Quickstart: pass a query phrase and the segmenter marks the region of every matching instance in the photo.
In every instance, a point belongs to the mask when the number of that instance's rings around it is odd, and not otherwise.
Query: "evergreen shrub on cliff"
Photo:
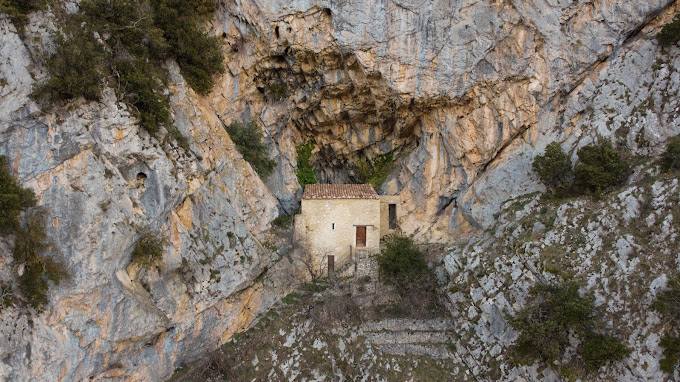
[[[630,165],[623,157],[621,153],[614,149],[608,140],[604,140],[599,143],[585,146],[580,149],[577,153],[579,160],[574,168],[575,180],[575,186],[579,192],[589,192],[595,194],[599,194],[606,190],[623,184],[626,180],[630,172]]]
[[[234,122],[225,128],[232,140],[235,144],[237,149],[242,155],[245,160],[249,162],[254,169],[262,179],[268,177],[272,172],[276,164],[273,160],[269,159],[267,146],[263,142],[262,132],[255,122],[251,121],[245,124],[238,122]]]
[[[56,52],[46,62],[49,79],[35,89],[34,96],[48,105],[57,101],[68,101],[81,97],[87,100],[100,100],[104,87],[110,86],[139,118],[140,125],[152,134],[156,134],[163,125],[182,147],[188,148],[187,142],[173,125],[166,87],[168,76],[165,66],[166,60],[172,59],[177,62],[184,77],[192,88],[200,94],[207,94],[214,84],[214,75],[223,72],[223,58],[220,40],[208,33],[206,26],[216,9],[216,2],[212,0],[122,0],[118,1],[102,0],[83,0],[80,4],[80,12],[65,19],[58,37]]]
[[[543,155],[536,156],[532,164],[533,169],[539,177],[548,190],[553,193],[559,195],[563,194],[569,190],[573,181],[573,174],[571,161],[562,149],[559,143],[553,142],[547,146]]]
[[[560,197],[574,195],[592,194],[597,195],[614,187],[624,184],[630,172],[630,165],[622,153],[613,148],[610,141],[602,140],[601,142],[585,146],[577,151],[578,160],[573,171],[570,159],[562,150],[558,143],[554,142],[547,146],[544,154],[535,157],[532,165],[533,169],[551,194]]]
[[[662,155],[661,160],[662,168],[666,171],[680,170],[680,136],[676,136],[669,140],[665,151]]]
[[[536,361],[540,361],[552,366],[560,363],[565,351],[570,346],[570,334],[577,335],[581,340],[581,344],[577,351],[584,365],[585,371],[595,371],[608,362],[622,360],[630,351],[616,338],[596,332],[600,325],[599,312],[594,306],[594,298],[591,293],[581,297],[579,290],[579,285],[571,280],[557,284],[538,284],[531,289],[527,305],[510,320],[511,325],[518,331],[519,335],[512,350],[513,360],[519,364],[530,364]]]
[[[680,276],[675,276],[670,278],[666,290],[659,292],[656,297],[653,307],[661,314],[668,323],[668,332],[663,336],[660,344],[664,351],[663,353],[664,357],[660,363],[661,369],[668,373],[672,373],[677,365],[680,361]]]
[[[58,283],[68,277],[65,267],[52,256],[45,255],[52,247],[45,232],[45,215],[43,211],[38,209],[31,209],[36,203],[34,193],[29,189],[21,187],[17,180],[10,173],[8,163],[4,156],[0,156],[0,234],[14,235],[14,247],[12,251],[13,263],[20,275],[17,281],[18,291],[23,300],[38,311],[42,310],[48,301],[49,282]],[[14,289],[9,285],[3,284],[0,289],[2,305],[11,304],[18,300]],[[26,210],[25,224],[21,225],[20,214]]]
[[[134,247],[131,256],[131,261],[145,267],[151,266],[161,260],[163,252],[163,248],[165,241],[161,236],[147,229],[144,229]]]
[[[21,212],[27,208],[35,206],[35,195],[31,190],[21,187],[18,182],[12,175],[9,169],[9,165],[5,156],[0,156],[0,234],[7,234],[14,233],[19,226],[19,217]]]
[[[671,46],[677,43],[680,39],[680,14],[677,14],[671,22],[665,25],[656,37],[658,41],[661,45],[666,47]]]
[[[48,4],[48,0],[0,0],[0,13],[7,14],[20,31],[24,26],[30,13],[33,12],[46,9]]]

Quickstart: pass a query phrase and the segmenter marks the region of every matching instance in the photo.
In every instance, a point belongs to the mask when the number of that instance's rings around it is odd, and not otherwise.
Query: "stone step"
[[[408,355],[425,356],[437,359],[455,358],[455,354],[451,352],[447,346],[443,345],[417,344],[391,344],[377,345],[376,348],[380,351],[384,353],[403,356],[404,355]]]
[[[371,343],[376,345],[397,344],[441,344],[450,343],[452,340],[452,333],[444,331],[383,331],[379,332],[369,332],[365,333],[366,340]]]
[[[363,324],[361,328],[364,332],[387,331],[451,331],[455,328],[454,321],[446,318],[439,319],[387,319],[379,321],[374,321]]]

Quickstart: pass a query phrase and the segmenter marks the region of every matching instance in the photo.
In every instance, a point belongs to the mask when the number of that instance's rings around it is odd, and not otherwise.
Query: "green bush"
[[[573,173],[571,161],[562,149],[559,143],[553,142],[547,146],[544,154],[535,157],[532,165],[533,169],[538,175],[544,185],[552,192],[556,194],[562,194],[570,188],[573,180]]]
[[[303,186],[309,184],[313,184],[317,183],[316,175],[314,169],[311,164],[311,158],[312,152],[314,147],[312,142],[307,142],[307,143],[296,146],[297,159],[297,163],[296,174],[299,184]]]
[[[141,233],[140,237],[136,243],[131,255],[131,262],[146,267],[153,265],[162,259],[163,251],[163,247],[166,241],[156,233],[150,231],[145,229]]]
[[[67,18],[57,41],[57,52],[47,61],[48,80],[37,88],[34,94],[38,99],[45,102],[66,101],[82,97],[88,100],[99,100],[103,88],[107,84],[115,89],[120,99],[126,102],[137,115],[141,126],[154,136],[163,125],[182,148],[188,149],[187,141],[172,124],[168,98],[164,93],[168,74],[163,67],[166,59],[176,59],[187,82],[198,92],[202,94],[209,92],[213,85],[213,76],[223,71],[221,40],[208,34],[206,26],[216,9],[216,2],[212,0],[193,1],[189,0],[83,0],[80,4],[80,12]],[[102,36],[103,40],[95,40],[95,35]]]
[[[273,101],[282,101],[288,97],[288,87],[286,83],[282,81],[275,81],[267,85],[266,94],[269,99]]]
[[[381,275],[387,283],[403,287],[416,281],[429,272],[427,265],[421,252],[410,238],[398,235],[390,235],[383,239],[382,249],[378,258],[378,263]]]
[[[608,362],[619,361],[625,358],[631,351],[616,338],[610,336],[597,334],[592,334],[585,337],[581,346],[581,354],[586,366],[587,370],[592,371],[596,371],[601,367],[607,364]]]
[[[249,162],[261,178],[265,178],[271,174],[276,164],[273,160],[269,159],[267,146],[263,142],[262,130],[252,121],[245,124],[238,122],[234,122],[225,128],[226,130],[245,160]]]
[[[48,302],[48,294],[50,283],[58,284],[69,276],[64,265],[53,258],[43,254],[52,248],[45,232],[45,215],[40,212],[29,215],[26,226],[18,229],[15,234],[15,243],[13,251],[13,259],[16,266],[23,265],[23,272],[18,280],[18,287],[21,294],[28,304],[38,311],[42,311]]]
[[[599,194],[606,190],[624,183],[628,176],[630,169],[629,163],[624,159],[620,153],[613,148],[610,142],[605,140],[599,143],[582,147],[577,153],[579,160],[575,167],[575,186],[578,192],[589,192],[595,194]]]
[[[293,221],[293,215],[282,214],[277,217],[272,221],[272,225],[280,229],[286,229],[290,227]]]
[[[211,90],[214,84],[214,76],[224,72],[223,56],[221,40],[217,37],[209,35],[205,26],[216,10],[216,0],[155,0],[153,4],[155,24],[163,31],[163,35],[169,46],[171,55],[178,63],[184,77],[194,90],[201,94],[206,94]]]
[[[48,103],[56,101],[67,101],[82,97],[88,100],[99,100],[104,86],[103,78],[105,71],[104,64],[107,56],[102,48],[87,31],[76,30],[67,37],[58,36],[56,53],[47,60],[46,67],[49,74],[49,79],[34,90],[34,97],[44,103]]]
[[[680,337],[670,336],[666,335],[661,338],[660,345],[663,349],[663,357],[660,363],[660,367],[663,371],[667,373],[672,374],[676,366],[680,360]]]
[[[48,0],[0,0],[0,12],[8,15],[15,24],[19,30],[23,29],[30,13],[33,12],[46,9],[48,4]]]
[[[666,151],[662,155],[661,160],[662,168],[666,171],[676,170],[680,170],[680,136],[677,136],[670,139],[667,144]]]
[[[661,361],[661,366],[662,370],[671,374],[680,360],[680,337],[676,336],[680,323],[680,276],[676,275],[669,279],[666,290],[659,292],[653,304],[653,308],[663,315],[666,320],[670,323],[670,330],[675,334],[668,334],[663,337],[660,344],[664,351],[664,357]]]
[[[667,47],[676,44],[680,39],[680,14],[677,14],[671,22],[665,25],[656,37],[660,45]]]
[[[364,159],[358,161],[356,167],[360,182],[370,184],[377,189],[383,184],[392,169],[394,162],[393,153],[386,153],[388,154],[381,155],[371,162]]]
[[[579,293],[579,284],[570,281],[554,285],[538,284],[531,289],[529,303],[510,320],[511,325],[520,333],[513,349],[514,361],[521,364],[529,364],[535,361],[541,361],[551,365],[559,361],[569,345],[569,334],[573,333],[581,337],[583,342],[579,352],[589,370],[596,369],[607,362],[623,359],[630,351],[616,339],[612,337],[595,333],[594,329],[598,324],[594,303],[594,297],[590,294],[582,297]]]
[[[0,156],[0,234],[14,233],[19,227],[19,217],[21,212],[25,209],[34,206],[36,202],[34,194],[31,190],[21,187],[17,181],[10,172],[9,165],[5,156]]]

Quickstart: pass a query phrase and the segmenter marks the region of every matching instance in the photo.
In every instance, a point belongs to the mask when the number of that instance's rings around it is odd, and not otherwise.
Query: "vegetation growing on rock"
[[[313,167],[311,164],[311,157],[313,149],[313,142],[307,142],[296,147],[297,159],[296,175],[299,183],[302,186],[309,184],[313,184],[317,183],[316,175]]]
[[[669,323],[669,330],[662,338],[660,345],[664,349],[663,358],[660,362],[661,370],[671,374],[680,360],[680,276],[676,275],[669,280],[667,289],[658,293],[653,306]]]
[[[146,267],[153,265],[160,261],[163,253],[164,239],[157,234],[145,228],[142,232],[131,254],[131,262]]]
[[[269,159],[267,146],[263,142],[262,132],[255,122],[251,121],[244,124],[238,121],[232,123],[225,128],[236,147],[246,161],[250,163],[259,176],[263,179],[271,174],[276,164],[273,160]]]
[[[36,204],[34,193],[29,189],[21,187],[18,182],[10,173],[7,161],[4,156],[0,156],[0,234],[14,235],[14,245],[12,256],[15,268],[23,270],[17,281],[18,290],[21,296],[27,303],[38,311],[42,310],[48,301],[49,282],[57,283],[68,277],[65,267],[53,257],[44,254],[52,248],[45,232],[45,213],[40,210],[28,210]],[[2,296],[1,305],[7,305],[16,301],[15,294],[10,285],[2,285],[1,292]],[[22,226],[20,219],[21,212],[27,211],[26,223]]]
[[[359,160],[356,165],[356,169],[361,183],[366,183],[370,184],[377,189],[384,183],[391,170],[394,163],[394,158],[392,152],[378,156],[374,161],[369,161],[365,159]]]
[[[141,126],[152,134],[156,134],[163,125],[182,147],[187,148],[187,143],[173,125],[168,98],[166,94],[167,71],[163,69],[165,60],[174,59],[179,65],[184,78],[198,93],[205,94],[213,87],[213,76],[223,71],[221,46],[218,38],[208,34],[204,27],[217,7],[213,0],[190,1],[186,0],[169,0],[155,1],[143,0],[127,1],[85,0],[80,3],[80,12],[67,18],[57,39],[56,53],[45,64],[50,77],[34,91],[35,97],[47,103],[72,100],[81,97],[87,100],[99,100],[105,86],[111,86],[138,117]]]
[[[677,14],[671,22],[665,25],[656,37],[658,41],[661,45],[666,47],[671,46],[677,43],[680,39],[680,14]]]
[[[665,171],[669,171],[680,170],[680,136],[675,136],[669,140],[665,151],[662,155],[661,160],[662,167]]]
[[[21,211],[34,206],[36,201],[34,194],[31,190],[21,187],[18,182],[12,175],[9,170],[9,166],[6,157],[0,155],[0,234],[5,234],[14,233],[19,227],[19,218]]]
[[[534,158],[532,167],[544,184],[552,194],[558,197],[572,195],[594,194],[598,195],[614,187],[622,185],[626,180],[630,171],[630,165],[623,155],[612,146],[610,141],[604,140],[598,143],[584,146],[577,151],[578,160],[572,172],[571,162],[558,143],[554,142],[547,146],[545,153]]]
[[[557,195],[563,194],[569,190],[573,181],[573,173],[571,161],[562,149],[559,143],[553,142],[547,146],[544,155],[536,156],[532,164],[533,169],[537,174],[544,185],[552,192]]]
[[[599,143],[585,146],[578,150],[577,154],[579,159],[574,169],[575,179],[575,186],[578,191],[599,194],[606,190],[616,186],[622,185],[626,180],[630,170],[630,165],[622,156],[619,152],[612,147],[611,142],[605,140]]]
[[[23,266],[23,272],[18,280],[18,287],[21,294],[28,304],[38,311],[42,311],[48,302],[48,294],[50,283],[58,284],[69,276],[64,264],[51,257],[44,254],[52,248],[45,232],[45,215],[41,211],[29,214],[26,225],[15,232],[15,243],[13,253],[14,264],[18,267]]]
[[[529,364],[535,361],[540,361],[550,365],[559,364],[570,344],[570,334],[578,335],[582,342],[578,350],[587,370],[594,371],[608,362],[620,360],[628,354],[629,350],[616,338],[595,332],[600,325],[592,294],[581,296],[579,292],[579,285],[571,280],[557,284],[538,283],[530,290],[530,299],[526,306],[511,319],[510,324],[520,333],[513,350],[514,360],[520,364]]]
[[[18,29],[22,29],[26,22],[30,13],[33,12],[46,9],[48,4],[48,0],[0,0],[0,13],[4,13],[8,15],[13,22],[14,22]]]

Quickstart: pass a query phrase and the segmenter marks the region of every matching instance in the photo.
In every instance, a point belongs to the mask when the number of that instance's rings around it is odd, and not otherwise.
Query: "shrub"
[[[677,43],[680,39],[680,14],[677,14],[671,22],[665,25],[660,32],[656,36],[657,40],[662,46],[666,47],[671,46]]]
[[[676,366],[680,360],[680,337],[670,336],[666,335],[661,338],[660,345],[663,349],[663,357],[660,363],[660,367],[664,372],[669,373],[673,373]]]
[[[18,266],[23,265],[24,269],[18,280],[18,286],[23,298],[27,300],[28,304],[38,311],[42,311],[48,302],[48,294],[50,282],[58,284],[69,276],[64,265],[52,257],[45,256],[44,253],[52,248],[45,232],[45,214],[40,212],[29,215],[26,226],[18,229],[16,233],[13,254],[14,263]]]
[[[273,101],[281,101],[287,98],[288,94],[288,87],[286,83],[282,81],[275,81],[269,84],[268,83],[266,94],[269,99]]]
[[[242,155],[245,160],[251,164],[260,177],[264,179],[271,174],[276,164],[273,160],[269,159],[267,146],[262,141],[263,139],[261,129],[252,121],[245,124],[238,122],[234,122],[225,128],[235,145],[237,149]]]
[[[311,157],[313,149],[313,142],[307,142],[307,143],[296,146],[297,159],[297,163],[296,174],[299,184],[303,186],[309,184],[313,184],[317,183],[317,180],[314,169],[311,164]]]
[[[562,149],[559,143],[553,142],[547,146],[544,154],[535,157],[532,166],[544,185],[552,192],[556,194],[561,194],[567,191],[570,187],[573,180],[573,174],[571,161]]]
[[[417,280],[425,274],[429,272],[429,270],[421,252],[410,238],[398,235],[389,235],[384,240],[381,252],[378,258],[378,263],[380,271],[386,282],[398,286],[404,286]]]
[[[184,77],[194,90],[201,94],[209,93],[214,84],[213,76],[224,71],[222,47],[219,37],[209,35],[204,27],[216,10],[216,2],[212,0],[158,0],[153,2],[154,14],[154,20],[157,26],[163,31],[163,35],[169,46],[172,54],[180,67]]]
[[[147,267],[155,264],[162,259],[163,248],[165,240],[157,234],[146,229],[141,232],[140,237],[135,245],[131,255],[131,262]]]
[[[281,215],[280,215],[272,221],[272,224],[276,227],[280,229],[286,229],[290,227],[293,221],[293,216],[291,215],[283,214]]]
[[[577,191],[598,194],[612,187],[620,185],[626,181],[630,168],[629,163],[623,159],[621,154],[614,149],[609,141],[603,141],[598,144],[595,144],[582,147],[577,153],[579,160],[575,168],[575,184]]]
[[[601,367],[612,361],[618,361],[624,359],[631,351],[617,339],[610,336],[598,334],[592,334],[585,337],[581,349],[581,353],[587,370],[592,371],[596,371]]]
[[[392,168],[394,162],[393,153],[387,153],[376,158],[374,161],[370,162],[366,160],[358,160],[356,167],[360,182],[370,184],[377,189],[384,183]]]
[[[104,86],[103,82],[105,54],[102,48],[87,31],[77,30],[67,37],[58,36],[56,53],[47,60],[46,67],[50,77],[45,83],[38,86],[33,93],[35,98],[45,103],[56,101],[67,101],[82,97],[88,100],[99,100]]]
[[[678,327],[680,323],[680,276],[676,275],[669,279],[667,289],[658,293],[652,307],[663,315],[670,322],[670,330],[677,333]],[[662,339],[660,344],[663,349],[664,358],[660,361],[662,370],[668,373],[672,373],[675,367],[680,360],[680,337],[666,334]]]
[[[677,136],[670,139],[667,145],[666,150],[662,155],[661,160],[662,168],[666,171],[676,170],[680,170],[680,136]]]
[[[80,4],[80,12],[69,17],[65,22],[63,35],[58,37],[56,53],[47,60],[49,79],[34,91],[35,97],[45,102],[66,101],[81,97],[90,100],[100,100],[102,88],[107,84],[115,88],[120,99],[126,102],[137,115],[141,126],[153,135],[159,131],[160,126],[164,126],[181,147],[188,149],[187,140],[173,127],[168,98],[163,94],[168,73],[163,69],[165,60],[175,59],[188,83],[199,93],[205,94],[212,88],[214,75],[223,71],[221,44],[219,38],[209,36],[204,27],[216,9],[216,2],[212,0],[124,0],[120,1],[100,0],[83,0]],[[103,37],[95,41],[95,35]]]
[[[579,284],[569,281],[554,285],[538,284],[531,289],[529,302],[526,307],[517,313],[510,321],[511,325],[520,333],[513,349],[514,361],[521,364],[527,364],[538,360],[551,365],[560,360],[564,352],[569,345],[569,336],[571,332],[582,337],[583,343],[579,350],[588,370],[595,369],[607,362],[618,360],[626,356],[629,351],[615,338],[593,332],[598,323],[594,306],[594,297],[590,294],[582,297],[579,293]]]
[[[5,156],[0,156],[0,234],[4,234],[13,233],[19,226],[19,216],[22,210],[35,205],[35,197],[33,192],[29,189],[24,188],[19,185],[18,181],[14,178],[10,172],[9,165]]]
[[[6,13],[15,24],[19,30],[23,29],[30,13],[33,12],[46,9],[48,4],[48,0],[0,0],[0,13]]]

